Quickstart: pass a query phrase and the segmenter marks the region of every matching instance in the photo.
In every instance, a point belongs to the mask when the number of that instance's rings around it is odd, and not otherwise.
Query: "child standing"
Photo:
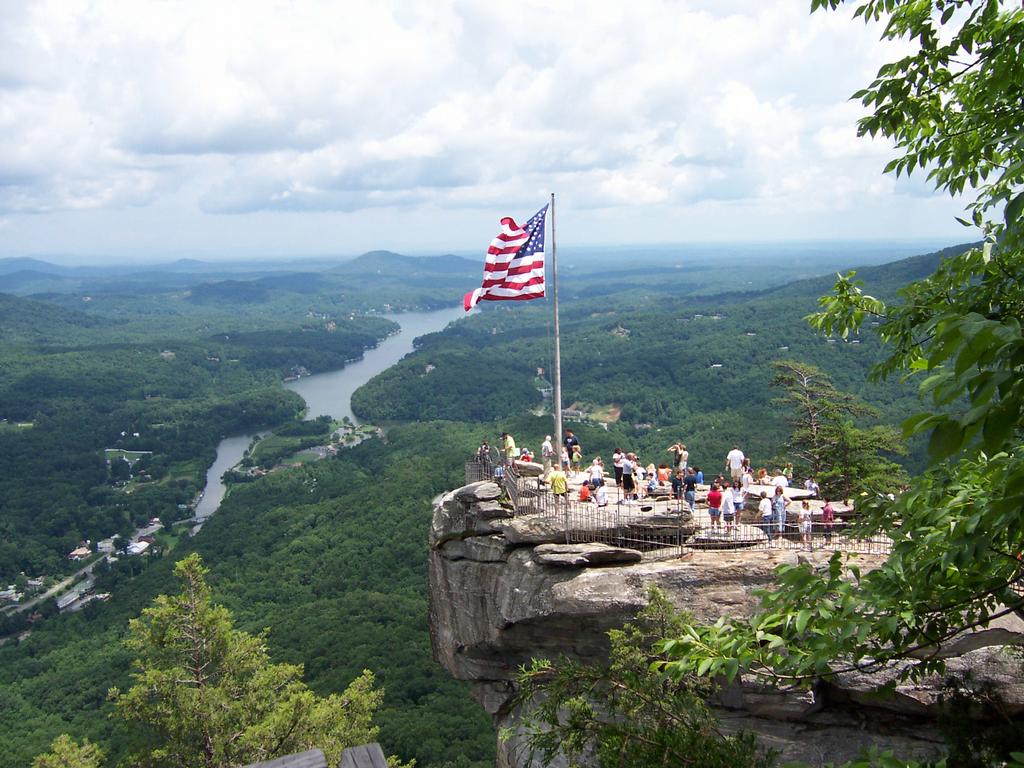
[[[729,488],[725,488],[721,495],[721,505],[722,515],[725,525],[725,532],[727,536],[731,534],[736,515],[736,508],[733,495]]]
[[[801,537],[801,541],[808,549],[812,549],[811,540],[811,536],[813,521],[810,505],[808,500],[802,501],[798,516],[799,529]]]

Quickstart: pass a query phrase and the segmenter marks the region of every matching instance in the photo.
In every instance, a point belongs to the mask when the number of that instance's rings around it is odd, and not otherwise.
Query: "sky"
[[[897,179],[881,172],[894,150],[884,141],[856,137],[856,121],[865,110],[848,96],[869,83],[880,65],[906,50],[843,11],[809,15],[809,0],[590,0],[586,2],[475,0],[369,0],[269,2],[0,0],[0,256],[42,255],[66,261],[112,262],[184,256],[211,258],[353,254],[380,248],[410,253],[483,251],[505,214],[524,221],[556,193],[559,246],[741,241],[885,239],[960,242],[972,238],[954,219],[963,204],[933,192],[923,178]]]

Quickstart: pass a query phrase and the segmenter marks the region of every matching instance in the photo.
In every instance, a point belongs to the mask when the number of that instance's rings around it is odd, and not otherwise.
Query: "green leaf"
[[[948,418],[939,422],[933,431],[929,441],[928,451],[931,458],[937,460],[950,456],[960,450],[963,440],[963,429],[958,422]]]
[[[797,614],[795,621],[795,627],[798,632],[802,633],[806,627],[812,615],[811,611],[808,609],[802,609]]]
[[[1004,210],[1004,219],[1008,227],[1012,227],[1020,216],[1024,205],[1024,192],[1021,192],[1008,202]]]

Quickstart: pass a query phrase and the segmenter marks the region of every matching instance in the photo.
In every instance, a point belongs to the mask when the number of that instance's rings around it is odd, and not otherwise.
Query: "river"
[[[451,322],[466,315],[461,306],[428,312],[414,312],[385,315],[401,325],[400,331],[384,340],[376,347],[365,352],[363,358],[338,370],[312,375],[284,384],[287,388],[301,395],[307,404],[307,419],[326,414],[337,420],[347,417],[358,423],[351,409],[351,396],[356,389],[374,376],[392,366],[413,350],[413,341],[419,336],[442,330]],[[204,491],[195,509],[197,528],[216,511],[224,497],[226,489],[221,478],[224,472],[237,465],[255,435],[228,436],[218,444],[216,459],[207,472]]]

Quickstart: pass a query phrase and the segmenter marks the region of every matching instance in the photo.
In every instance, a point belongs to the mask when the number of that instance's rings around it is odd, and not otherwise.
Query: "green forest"
[[[41,302],[7,297],[0,307],[0,329],[6,342],[0,345],[0,417],[8,428],[0,429],[0,493],[5,511],[0,522],[0,582],[24,572],[29,576],[58,573],[68,567],[65,555],[85,539],[97,540],[116,534],[154,516],[170,521],[190,515],[177,506],[193,501],[220,438],[278,424],[296,418],[303,407],[301,398],[281,388],[280,381],[296,365],[316,372],[340,367],[395,329],[396,325],[379,317],[346,320],[333,331],[301,328],[209,334],[198,338],[169,336],[157,342],[112,342],[104,340],[115,324],[85,320],[74,337],[90,329],[93,339],[57,343],[60,329],[83,318],[58,310],[52,327]],[[109,447],[150,452],[132,468],[138,480],[127,485],[121,461],[108,464],[102,452]]]
[[[25,639],[0,646],[0,704],[11,716],[0,719],[0,734],[9,746],[0,766],[23,766],[62,732],[98,743],[114,761],[132,753],[135,735],[111,715],[107,689],[127,686],[129,653],[123,644],[130,620],[158,594],[173,591],[172,564],[193,551],[207,564],[214,599],[231,610],[240,629],[267,632],[267,647],[274,662],[304,664],[306,682],[319,694],[338,693],[369,668],[385,694],[377,720],[385,750],[424,768],[482,768],[493,763],[494,732],[483,710],[431,658],[427,625],[426,540],[433,497],[462,483],[463,462],[480,442],[508,429],[525,445],[539,445],[551,421],[541,411],[538,369],[551,366],[548,309],[539,301],[535,306],[490,306],[443,331],[418,338],[415,352],[356,391],[352,406],[361,417],[387,426],[386,438],[367,441],[327,459],[260,477],[238,476],[222,506],[195,538],[179,538],[171,554],[98,567],[96,587],[115,596],[70,615],[53,615],[52,603]],[[387,319],[338,313],[334,331],[298,306],[282,317],[256,313],[250,327],[223,324],[222,305],[191,302],[156,339],[122,303],[114,315],[7,297],[0,402],[8,422],[1,432],[5,500],[0,563],[8,576],[67,567],[62,555],[82,538],[105,536],[153,516],[184,517],[220,436],[276,426],[279,434],[253,455],[250,464],[267,464],[326,434],[327,422],[301,423],[302,402],[280,384],[295,365],[315,371],[339,367],[395,328]],[[783,460],[787,426],[774,406],[773,361],[793,358],[826,369],[838,387],[859,394],[879,410],[872,421],[893,422],[917,401],[913,390],[898,383],[866,386],[865,372],[881,355],[870,327],[856,341],[828,343],[803,322],[831,280],[823,277],[747,293],[660,295],[639,300],[629,285],[622,296],[573,295],[571,279],[563,307],[564,402],[603,414],[614,405],[618,420],[573,423],[589,457],[627,445],[651,461],[663,460],[665,447],[680,438],[689,443],[692,461],[717,468],[732,441],[739,441],[758,464]],[[872,292],[889,297],[905,282],[933,269],[941,254],[930,254],[861,271]],[[132,469],[152,479],[126,481],[103,460],[103,448],[154,451]],[[384,282],[393,259],[389,254],[379,267]],[[369,268],[367,297],[378,290]],[[902,458],[912,469],[922,452]],[[600,274],[578,275],[584,285]]]

